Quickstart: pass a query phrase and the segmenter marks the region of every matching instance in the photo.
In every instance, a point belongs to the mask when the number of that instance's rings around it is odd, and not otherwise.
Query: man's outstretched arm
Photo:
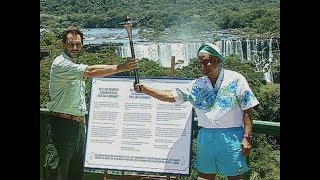
[[[167,102],[174,102],[176,101],[170,92],[164,91],[159,90],[144,86],[143,84],[138,84],[134,85],[135,92],[141,92],[151,96],[159,100]]]
[[[95,65],[91,65],[87,67],[84,73],[84,77],[90,77],[88,78],[97,77],[101,77],[110,75],[122,72],[129,71],[130,71],[137,68],[138,63],[137,60],[133,59],[130,59],[125,62],[126,63],[115,65],[105,65],[101,64]]]

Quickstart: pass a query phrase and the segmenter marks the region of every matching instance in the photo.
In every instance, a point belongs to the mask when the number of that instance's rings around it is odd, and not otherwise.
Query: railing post
[[[170,77],[174,77],[175,65],[175,56],[172,56],[171,59],[171,64]]]

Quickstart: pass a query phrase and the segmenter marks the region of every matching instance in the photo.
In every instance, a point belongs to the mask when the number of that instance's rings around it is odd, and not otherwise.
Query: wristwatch
[[[248,140],[252,140],[252,133],[245,133],[243,137],[247,139]]]

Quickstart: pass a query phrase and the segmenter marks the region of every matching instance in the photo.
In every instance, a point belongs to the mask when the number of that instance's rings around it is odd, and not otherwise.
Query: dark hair
[[[71,26],[73,27],[70,27],[63,32],[63,37],[62,41],[64,45],[66,42],[67,36],[70,32],[71,33],[74,35],[80,35],[81,39],[81,43],[83,44],[83,34],[80,30],[79,28],[75,27]]]

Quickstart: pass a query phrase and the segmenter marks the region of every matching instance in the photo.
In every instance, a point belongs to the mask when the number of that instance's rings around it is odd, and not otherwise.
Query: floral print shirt
[[[243,112],[241,111],[254,107],[259,103],[249,86],[245,77],[241,74],[237,72],[229,70],[226,70],[222,68],[218,78],[214,86],[213,87],[210,79],[206,76],[193,80],[183,88],[178,88],[172,92],[177,104],[181,104],[187,101],[191,102],[198,117],[198,125],[207,128],[222,128],[239,127],[243,126]]]

